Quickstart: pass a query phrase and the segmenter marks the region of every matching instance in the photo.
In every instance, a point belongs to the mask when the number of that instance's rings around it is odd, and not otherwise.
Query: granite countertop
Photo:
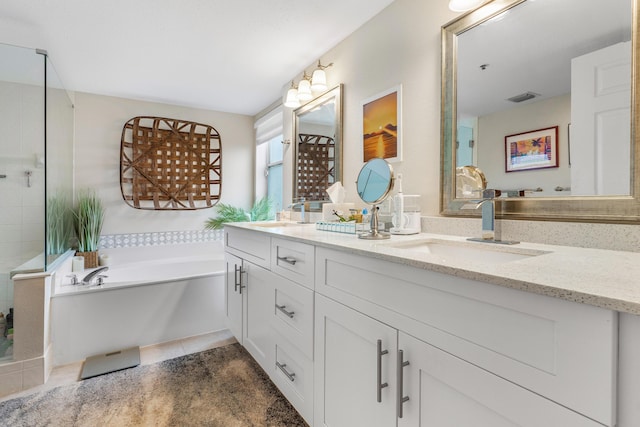
[[[468,241],[463,237],[425,233],[405,236],[393,235],[387,240],[361,240],[355,235],[316,230],[314,224],[278,223],[231,223],[226,226],[268,233],[272,236],[316,245],[407,265],[413,267],[493,284],[617,311],[640,315],[640,253],[539,244],[523,242],[515,245],[504,245]],[[426,241],[464,255],[433,254],[419,248]],[[506,252],[504,260],[496,252]]]

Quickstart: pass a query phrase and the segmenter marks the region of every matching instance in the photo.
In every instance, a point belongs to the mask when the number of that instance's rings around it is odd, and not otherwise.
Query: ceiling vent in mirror
[[[526,92],[521,94],[520,94],[507,99],[509,101],[516,103],[518,103],[532,99],[540,95],[532,92]]]

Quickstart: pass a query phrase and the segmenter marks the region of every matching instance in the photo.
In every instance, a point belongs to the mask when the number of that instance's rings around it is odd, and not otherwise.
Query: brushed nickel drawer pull
[[[376,383],[377,393],[377,401],[378,403],[382,402],[382,388],[388,387],[388,383],[382,383],[382,356],[388,354],[388,350],[382,350],[382,340],[378,339],[377,342],[377,379]]]
[[[295,312],[286,310],[286,305],[279,306],[278,304],[275,304],[275,307],[283,313],[290,318],[293,318],[295,313]]]
[[[234,280],[234,292],[239,292],[239,294],[242,294],[242,289],[246,287],[246,285],[242,285],[242,274],[247,272],[246,271],[242,269],[242,264],[241,266],[235,265]]]
[[[404,355],[403,350],[398,350],[397,375],[397,413],[397,418],[403,418],[403,404],[409,400],[409,396],[403,396],[403,389],[404,385],[403,374],[403,367],[410,365],[409,361],[403,361]]]
[[[289,373],[286,369],[287,364],[280,364],[280,363],[276,361],[276,365],[284,374],[289,380],[293,382],[295,379],[295,373]]]
[[[297,261],[295,258],[291,257],[279,257],[278,255],[277,259],[285,262],[292,265],[295,265]]]

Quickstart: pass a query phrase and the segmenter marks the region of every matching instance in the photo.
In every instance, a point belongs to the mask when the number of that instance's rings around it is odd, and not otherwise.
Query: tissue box
[[[338,219],[333,213],[334,210],[338,212],[346,218],[348,218],[350,213],[349,209],[355,209],[355,203],[324,203],[322,206],[322,219],[325,221],[333,221]]]

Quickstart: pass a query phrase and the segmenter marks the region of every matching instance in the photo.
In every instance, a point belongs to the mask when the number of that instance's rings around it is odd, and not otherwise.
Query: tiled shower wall
[[[44,126],[43,121],[44,109],[43,88],[35,86],[14,83],[0,82],[0,126],[0,175],[7,175],[0,180],[0,311],[6,314],[13,301],[13,289],[9,276],[10,271],[43,252],[44,246],[45,187],[44,182],[44,167],[36,167],[36,158],[44,156]],[[30,178],[31,186],[28,186],[27,171],[32,173]]]

